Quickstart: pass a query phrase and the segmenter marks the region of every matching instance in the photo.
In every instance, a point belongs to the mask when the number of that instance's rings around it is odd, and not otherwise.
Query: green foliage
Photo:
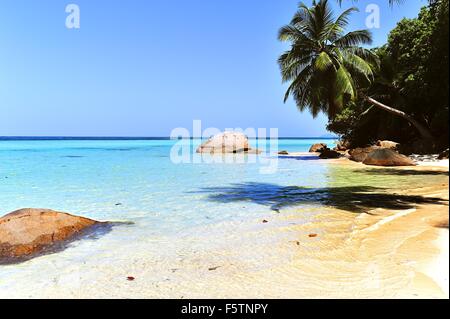
[[[445,29],[441,27],[442,22],[444,25],[446,21],[440,21],[438,14],[429,8],[423,8],[420,13],[418,18],[414,19],[403,19],[389,35],[387,50],[397,65],[399,72],[399,86],[402,90],[403,95],[408,99],[407,107],[410,111],[421,114],[427,123],[431,122],[433,114],[448,101],[448,0],[440,2],[439,6],[446,2],[447,6],[446,25]]]
[[[327,126],[327,130],[332,131],[340,136],[346,140],[354,140],[352,135],[355,127],[358,125],[359,115],[356,109],[356,105],[352,103],[348,105],[339,113],[336,116],[333,120],[329,122]]]
[[[417,18],[413,19],[403,19],[391,32],[386,45],[373,51],[378,55],[380,62],[379,66],[375,68],[375,79],[369,88],[367,93],[382,102],[410,114],[430,128],[434,136],[441,137],[441,148],[448,144],[448,126],[449,58],[448,53],[449,33],[449,0],[437,0],[421,10]],[[358,144],[366,144],[379,138],[391,139],[401,142],[407,142],[418,137],[416,133],[407,122],[396,119],[392,115],[373,108],[364,114],[357,120],[359,112],[367,108],[362,100],[348,105],[344,111],[329,123],[329,129],[350,139]],[[346,130],[343,125],[350,125]]]

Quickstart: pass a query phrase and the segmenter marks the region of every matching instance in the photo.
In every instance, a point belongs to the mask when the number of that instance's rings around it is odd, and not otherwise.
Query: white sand
[[[446,295],[446,298],[449,298],[449,229],[439,229],[439,237],[435,242],[440,252],[425,271],[425,273],[435,281]]]

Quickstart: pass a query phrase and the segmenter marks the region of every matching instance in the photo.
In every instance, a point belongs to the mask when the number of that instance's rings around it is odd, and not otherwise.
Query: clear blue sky
[[[277,30],[289,21],[296,9],[297,0],[66,0],[0,0],[0,136],[168,136],[174,127],[191,127],[194,119],[201,119],[204,125],[221,129],[237,127],[277,127],[281,136],[320,136],[326,133],[326,119],[323,115],[313,120],[308,113],[299,114],[292,100],[283,105],[284,90],[276,61],[286,46],[277,41]],[[381,29],[373,30],[376,46],[385,43],[388,33],[402,17],[415,17],[426,0],[407,1],[402,5],[389,8],[386,0],[360,1],[354,4],[361,12],[353,16],[350,28],[364,28],[366,3],[378,3],[381,8]],[[81,10],[81,27],[78,31],[65,28],[65,6],[70,3],[77,3]],[[351,6],[351,0],[344,1],[343,8]]]

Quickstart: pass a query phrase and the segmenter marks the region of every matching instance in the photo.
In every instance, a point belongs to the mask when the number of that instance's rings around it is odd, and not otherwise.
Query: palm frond
[[[344,54],[354,54],[358,56],[364,60],[369,63],[374,67],[378,67],[380,62],[378,57],[377,54],[368,49],[360,47],[354,46],[350,47],[347,47],[340,50]]]
[[[353,73],[357,73],[363,76],[367,79],[368,83],[372,81],[374,76],[372,68],[369,63],[357,55],[355,54],[345,54],[344,57],[344,63],[347,68],[353,71],[351,72]]]
[[[372,36],[370,31],[366,30],[358,30],[356,31],[352,31],[337,39],[333,42],[333,45],[343,48],[346,47],[356,46],[370,44],[372,43]]]
[[[315,62],[314,64],[316,69],[321,72],[325,72],[334,67],[334,65],[333,61],[330,57],[326,52],[321,52],[315,60]]]

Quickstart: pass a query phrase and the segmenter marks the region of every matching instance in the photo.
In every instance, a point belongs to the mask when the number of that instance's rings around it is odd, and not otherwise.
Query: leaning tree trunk
[[[375,106],[390,113],[401,117],[405,119],[411,123],[419,132],[423,138],[427,139],[431,139],[433,137],[430,131],[426,127],[409,115],[404,112],[394,108],[388,106],[381,103],[370,97],[366,96],[365,95],[365,100]]]

